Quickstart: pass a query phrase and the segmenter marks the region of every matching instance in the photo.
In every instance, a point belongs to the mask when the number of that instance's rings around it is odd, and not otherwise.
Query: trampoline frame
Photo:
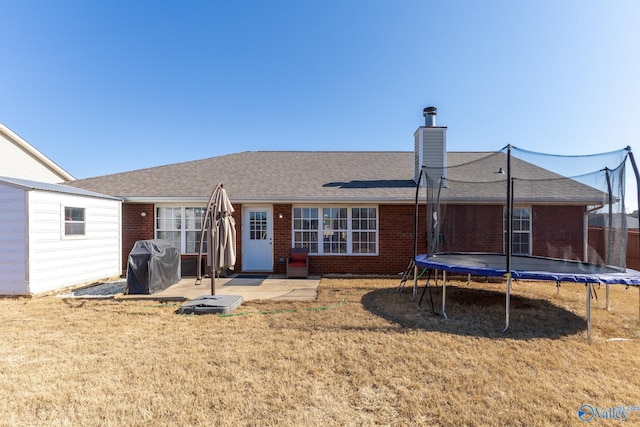
[[[591,322],[591,297],[593,284],[623,284],[627,286],[637,286],[640,294],[640,272],[629,269],[623,272],[620,268],[606,266],[599,266],[591,264],[552,258],[529,256],[515,256],[517,261],[531,261],[539,265],[548,264],[550,268],[555,265],[564,267],[564,271],[541,270],[513,269],[508,276],[505,269],[498,266],[505,263],[506,255],[491,253],[470,253],[457,252],[453,253],[440,253],[432,255],[418,255],[415,260],[414,287],[417,291],[417,271],[419,267],[442,271],[442,304],[441,313],[444,318],[449,318],[446,314],[446,296],[447,272],[490,277],[508,277],[507,284],[507,291],[511,287],[510,278],[530,280],[581,283],[586,284],[586,304],[588,337],[591,338],[592,333]],[[503,333],[509,328],[510,301],[510,295],[508,291],[506,302],[506,323]],[[460,262],[454,263],[455,259],[464,260],[465,258],[480,264],[483,257],[486,265],[466,265]],[[580,270],[592,270],[588,273],[581,273]],[[570,272],[571,268],[577,271]]]

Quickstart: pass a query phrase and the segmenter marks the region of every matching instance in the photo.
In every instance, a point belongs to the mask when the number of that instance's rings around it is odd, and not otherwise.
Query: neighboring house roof
[[[148,202],[198,200],[206,201],[217,184],[222,180],[231,200],[237,203],[264,202],[301,203],[328,202],[395,203],[413,203],[415,199],[415,183],[413,179],[414,152],[383,152],[249,151],[245,152],[73,181],[67,185],[120,197],[129,202]],[[506,197],[506,175],[495,174],[501,168],[506,168],[506,157],[504,153],[460,152],[448,152],[447,156],[448,164],[448,187],[442,190],[441,200],[450,202],[503,203]],[[547,202],[589,204],[601,198],[600,193],[589,187],[564,179],[554,187],[550,185],[540,186],[538,194],[529,194],[531,200],[538,198]],[[558,178],[558,175],[525,162],[518,162],[519,177]],[[572,185],[572,191],[568,191],[568,185]],[[494,184],[478,185],[483,182]]]
[[[622,219],[625,218],[626,222],[627,229],[639,229],[639,219],[627,214],[617,213],[613,215],[613,219],[612,226],[615,228],[620,228],[622,224]],[[590,214],[588,221],[588,225],[594,227],[609,227],[609,214]]]
[[[0,176],[0,185],[2,184],[28,191],[35,190],[60,193],[81,196],[86,196],[90,197],[114,200],[122,200],[118,198],[79,188],[71,187],[67,185],[47,183],[16,178],[6,177]]]
[[[32,179],[47,182],[56,182],[69,181],[75,178],[3,124],[0,124],[0,175],[6,176],[10,176],[23,179]]]

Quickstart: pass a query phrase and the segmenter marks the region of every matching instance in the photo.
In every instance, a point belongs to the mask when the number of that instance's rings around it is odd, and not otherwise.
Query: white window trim
[[[89,209],[85,206],[73,205],[69,205],[62,203],[60,205],[61,229],[61,240],[79,240],[88,238],[88,215]],[[76,208],[84,210],[84,234],[74,234],[66,235],[66,215],[65,208]]]
[[[154,204],[154,238],[158,239],[158,231],[180,231],[180,253],[184,255],[197,255],[197,252],[186,252],[187,242],[187,231],[193,231],[196,229],[187,229],[186,226],[187,221],[186,218],[186,208],[206,208],[206,205],[183,203],[163,203],[163,204]],[[175,229],[167,230],[158,229],[157,224],[157,208],[181,208],[181,227],[179,230]]]
[[[532,255],[532,250],[533,222],[532,205],[514,205],[514,209],[518,208],[521,209],[527,209],[529,212],[529,228],[528,232],[524,233],[521,232],[517,234],[528,234],[528,246],[529,250],[527,254],[515,253],[513,255]],[[506,213],[506,206],[503,211],[503,252],[506,253],[506,223],[505,219]]]
[[[369,257],[378,256],[380,248],[379,240],[380,212],[379,205],[374,205],[366,204],[361,205],[357,204],[342,205],[336,204],[298,204],[292,205],[291,216],[291,246],[295,245],[295,230],[293,226],[294,216],[293,211],[297,208],[311,208],[318,209],[318,221],[319,225],[318,234],[318,252],[308,254],[311,256],[356,256]],[[321,237],[323,234],[323,223],[322,208],[347,208],[347,253],[324,253],[324,245]],[[373,253],[352,253],[353,238],[352,219],[352,208],[372,208],[376,210],[376,229],[367,231],[375,231],[375,241],[376,251]]]

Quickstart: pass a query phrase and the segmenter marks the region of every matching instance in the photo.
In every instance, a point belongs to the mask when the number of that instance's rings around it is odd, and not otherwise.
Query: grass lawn
[[[179,304],[132,301],[66,299],[62,298],[0,299],[0,426],[113,426],[412,425],[491,426],[584,425],[577,412],[584,403],[599,411],[590,424],[614,425],[609,408],[640,406],[640,327],[638,321],[638,289],[611,286],[611,311],[604,310],[605,286],[596,289],[599,299],[592,302],[593,340],[587,340],[585,316],[585,285],[563,283],[558,294],[552,282],[514,282],[510,328],[506,333],[500,332],[504,325],[504,283],[449,282],[446,319],[432,313],[428,293],[420,309],[411,299],[410,283],[401,294],[395,292],[398,280],[372,279],[322,279],[317,302],[246,302],[230,316],[175,314]],[[640,412],[625,412],[628,423],[640,425]],[[440,306],[441,288],[433,288],[436,311]]]

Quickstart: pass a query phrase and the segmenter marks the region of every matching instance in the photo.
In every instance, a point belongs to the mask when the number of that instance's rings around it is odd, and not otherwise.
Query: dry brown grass
[[[603,310],[604,288],[600,289],[593,310],[593,340],[586,339],[584,285],[563,284],[558,297],[553,283],[514,283],[510,331],[501,334],[504,318],[504,284],[460,283],[448,289],[447,320],[431,314],[428,296],[420,309],[411,301],[410,292],[394,293],[398,281],[365,279],[322,279],[317,302],[246,302],[231,317],[176,315],[178,305],[139,301],[65,300],[50,298],[0,300],[0,403],[0,425],[58,426],[291,425],[583,425],[576,412],[584,402],[599,407],[640,405],[638,290],[612,286],[612,311]],[[640,424],[640,413],[629,413],[628,422]],[[433,289],[438,309],[440,289]],[[634,341],[610,341],[622,337]]]

